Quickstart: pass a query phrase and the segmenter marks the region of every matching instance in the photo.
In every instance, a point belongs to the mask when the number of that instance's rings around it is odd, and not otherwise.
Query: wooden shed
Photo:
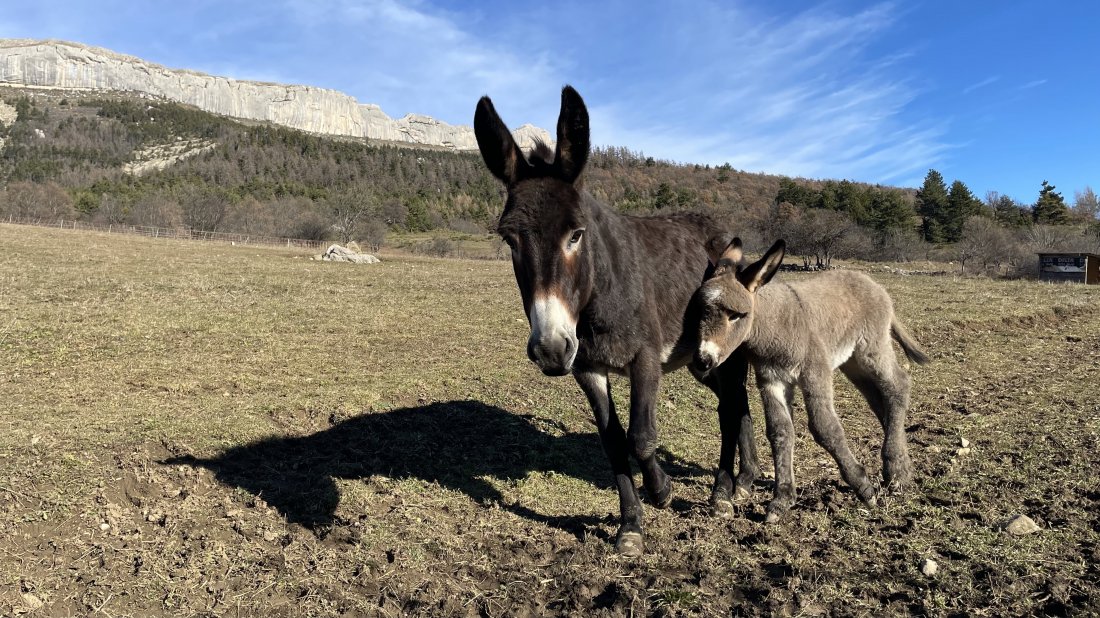
[[[1100,284],[1100,255],[1089,253],[1039,253],[1039,281],[1070,282],[1092,284]]]

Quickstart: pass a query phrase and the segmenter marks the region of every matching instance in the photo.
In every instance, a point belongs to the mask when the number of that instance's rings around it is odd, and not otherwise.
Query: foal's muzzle
[[[713,342],[705,341],[700,344],[693,357],[693,367],[696,372],[704,375],[722,363],[721,354],[717,346]]]
[[[694,355],[693,362],[693,366],[698,373],[705,374],[711,371],[717,364],[717,359],[710,355],[703,355],[698,352]]]

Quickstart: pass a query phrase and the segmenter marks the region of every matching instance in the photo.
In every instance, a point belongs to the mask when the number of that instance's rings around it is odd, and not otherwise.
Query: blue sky
[[[1033,203],[1043,180],[1050,180],[1072,204],[1074,191],[1100,184],[1100,1],[1036,2],[923,1],[907,2],[561,2],[553,3],[425,1],[417,0],[114,1],[6,0],[0,16],[0,37],[57,38],[101,46],[169,66],[246,79],[310,84],[344,91],[397,117],[410,112],[427,114],[451,123],[470,124],[477,97],[488,93],[513,129],[527,121],[549,129],[555,124],[560,86],[574,84],[590,105],[594,143],[626,146],[660,158],[693,163],[729,163],[740,169],[818,178],[840,178],[916,187],[930,167],[940,170],[948,181],[962,179],[980,198],[990,189]]]

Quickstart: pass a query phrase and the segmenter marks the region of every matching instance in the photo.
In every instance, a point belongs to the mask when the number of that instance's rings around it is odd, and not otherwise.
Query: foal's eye
[[[726,310],[728,321],[733,322],[739,320],[744,314],[734,311],[730,310]]]
[[[572,245],[578,243],[583,235],[584,229],[575,230],[569,240],[569,244]]]

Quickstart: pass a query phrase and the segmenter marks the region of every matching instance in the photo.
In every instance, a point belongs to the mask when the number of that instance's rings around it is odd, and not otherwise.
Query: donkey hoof
[[[618,534],[615,546],[617,551],[621,556],[628,557],[633,557],[640,556],[644,551],[643,535],[639,532],[629,531],[622,531]]]
[[[868,487],[858,492],[861,500],[867,506],[873,508],[878,506],[877,492],[874,487]]]
[[[747,488],[743,487],[737,487],[735,490],[733,500],[735,502],[748,502],[751,498],[751,492]]]
[[[733,518],[735,514],[735,510],[733,500],[719,498],[712,501],[711,506],[712,515],[717,518],[728,519]]]
[[[647,488],[647,492],[652,503],[658,508],[664,509],[671,505],[673,494],[672,489],[673,485],[671,479],[667,479],[661,490],[655,492]]]

